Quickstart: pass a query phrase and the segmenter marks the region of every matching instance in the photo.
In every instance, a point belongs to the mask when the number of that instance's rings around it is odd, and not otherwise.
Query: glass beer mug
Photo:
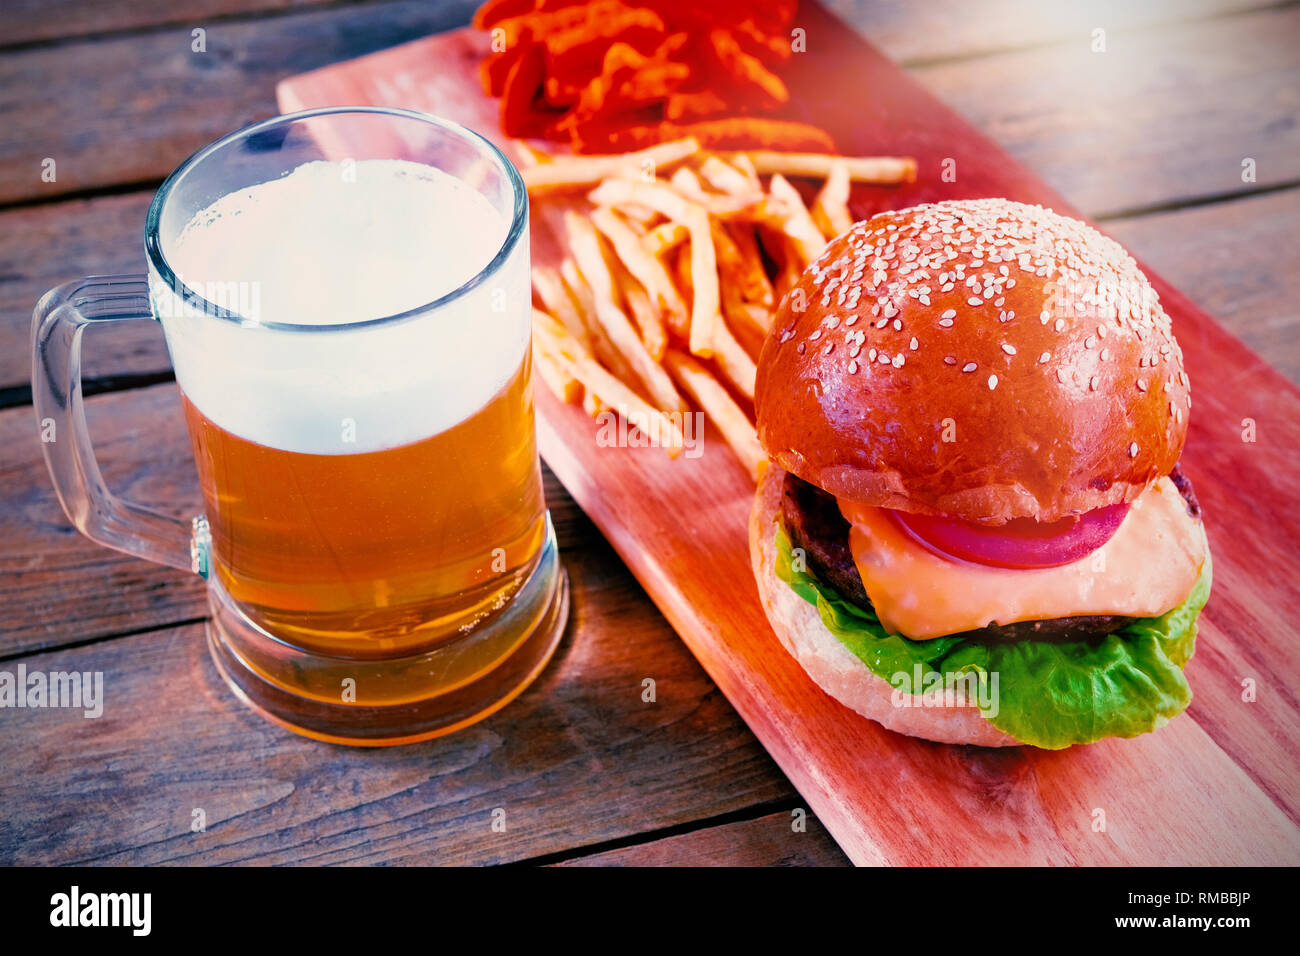
[[[528,202],[519,173],[491,143],[465,128],[415,112],[342,107],[276,117],[232,134],[197,152],[162,184],[148,212],[145,235],[148,276],[93,277],[63,285],[42,297],[33,319],[33,394],[38,421],[54,421],[56,440],[42,445],[58,497],[77,529],[101,544],[202,575],[208,582],[210,654],[240,699],[276,722],[319,740],[372,745],[410,742],[456,730],[504,706],[538,675],[559,642],[568,613],[568,589],[543,497],[532,404]],[[207,513],[184,523],[112,495],[104,485],[85,426],[80,387],[80,340],[87,325],[151,318],[162,324],[189,431]]]

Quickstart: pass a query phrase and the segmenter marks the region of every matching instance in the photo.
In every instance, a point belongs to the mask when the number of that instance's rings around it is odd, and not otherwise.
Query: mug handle
[[[34,309],[32,329],[32,392],[45,460],[62,508],[79,531],[95,542],[157,563],[209,576],[210,535],[206,518],[200,514],[187,523],[117,497],[107,489],[95,458],[84,415],[81,384],[81,344],[83,331],[90,324],[152,318],[147,279],[143,275],[92,276],[63,284],[45,294]]]

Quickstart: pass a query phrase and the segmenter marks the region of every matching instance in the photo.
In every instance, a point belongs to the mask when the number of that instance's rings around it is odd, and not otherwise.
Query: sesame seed
[[[901,331],[902,327],[902,323],[900,319],[895,319],[893,323],[893,327],[895,331]]]
[[[848,370],[850,374],[855,374],[858,370],[858,364],[856,360],[854,360],[849,363]]]
[[[988,386],[990,390],[994,390],[998,383],[998,376],[995,374],[990,374],[988,381]]]
[[[1095,375],[1090,378],[1089,386],[1090,390],[1094,391],[1098,388],[1100,379]]]
[[[956,357],[952,355],[947,355],[943,360],[945,364],[950,366],[955,365],[957,361]]]
[[[1039,364],[1043,364],[1047,362],[1050,358],[1050,352],[1045,351],[1040,355],[1038,360]]]
[[[978,306],[982,304],[982,300],[978,297],[970,297],[967,301],[969,305],[974,306]]]
[[[951,319],[955,318],[956,314],[956,309],[948,309],[941,314],[941,319]]]
[[[1136,442],[1132,442],[1129,447],[1129,454],[1130,458],[1136,458],[1139,450],[1139,446]]]
[[[1104,361],[1109,359],[1111,354],[1109,348],[1103,348],[1103,349],[1100,355],[1101,359]]]
[[[893,359],[892,363],[895,368],[899,368],[903,366],[905,362],[905,358],[903,354],[899,353]]]
[[[868,359],[871,361],[875,361],[877,357],[878,351],[875,347],[868,350]]]
[[[1059,332],[1063,330],[1065,326],[1064,319],[1058,318],[1054,324],[1055,331]]]
[[[1004,352],[1009,355],[1013,355],[1017,354],[1017,350],[1014,346],[1007,343],[1003,343],[1001,347]]]
[[[1136,383],[1138,389],[1143,392],[1146,392],[1148,388],[1146,381],[1142,379],[1138,379]]]
[[[977,369],[977,364],[974,362],[970,362],[963,366],[962,371],[966,373],[972,372]]]
[[[909,344],[909,349],[913,351],[917,350],[919,343],[917,337],[912,337]]]

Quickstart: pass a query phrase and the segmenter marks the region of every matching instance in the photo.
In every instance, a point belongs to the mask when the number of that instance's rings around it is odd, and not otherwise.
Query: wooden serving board
[[[720,439],[706,432],[701,456],[671,460],[661,450],[600,447],[592,419],[537,388],[539,442],[546,462],[603,532],[698,659],[851,858],[859,864],[1300,864],[1300,706],[1295,685],[1300,678],[1300,514],[1295,501],[1300,460],[1300,393],[1173,288],[1152,276],[1184,350],[1195,399],[1184,463],[1203,504],[1215,561],[1214,595],[1202,617],[1197,652],[1186,670],[1196,698],[1187,713],[1153,734],[1056,752],[945,746],[892,734],[822,693],[783,649],[765,619],[751,574],[746,530],[753,485]],[[792,92],[791,112],[827,128],[844,154],[913,154],[920,163],[917,183],[896,189],[857,187],[852,201],[855,215],[939,199],[1003,196],[1078,215],[1069,204],[828,13],[807,2],[799,14],[809,52],[795,56],[786,76]],[[482,94],[477,73],[487,36],[466,28],[285,80],[277,90],[282,111],[330,105],[392,105],[423,110],[459,121],[514,151],[498,129],[496,105]],[[534,243],[534,261],[553,258],[556,250]]]

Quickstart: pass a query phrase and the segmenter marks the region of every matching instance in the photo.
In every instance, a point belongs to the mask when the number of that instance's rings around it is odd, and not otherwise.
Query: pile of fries
[[[618,152],[686,136],[718,148],[756,147],[793,150],[834,150],[826,132],[802,122],[761,116],[788,103],[791,95],[777,71],[792,57],[791,31],[798,0],[707,0],[489,0],[476,13],[474,25],[491,33],[491,52],[481,65],[483,90],[500,100],[501,126],[507,136],[544,138],[567,143],[576,152]]]
[[[848,204],[850,181],[893,183],[915,180],[915,160],[897,157],[854,158],[808,153],[705,151],[695,139],[688,138],[617,156],[550,157],[534,153],[537,162],[522,171],[536,217],[552,229],[568,255],[558,268],[533,265],[535,365],[549,388],[564,402],[582,402],[593,416],[611,408],[637,424],[651,422],[672,455],[683,446],[679,417],[693,401],[708,417],[753,476],[766,458],[755,436],[752,415],[757,358],[780,301],[829,240],[852,226]],[[815,177],[823,183],[810,206],[786,177]]]

